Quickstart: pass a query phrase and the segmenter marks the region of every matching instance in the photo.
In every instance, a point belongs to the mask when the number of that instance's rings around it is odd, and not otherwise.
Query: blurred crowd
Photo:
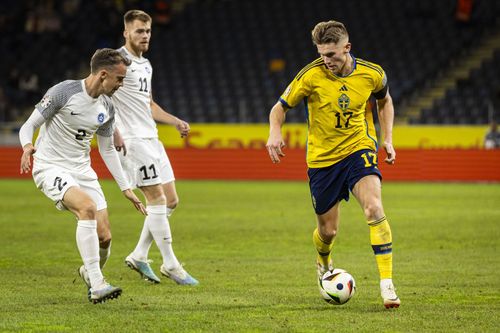
[[[80,78],[88,72],[88,59],[96,48],[119,46],[121,42],[122,22],[123,13],[130,8],[138,8],[153,13],[156,24],[169,25],[172,5],[176,0],[105,0],[95,1],[73,0],[30,0],[26,1],[4,0],[0,2],[0,32],[2,36],[0,47],[3,51],[0,67],[0,122],[11,122],[21,120],[25,113],[29,112],[50,86],[64,78]]]

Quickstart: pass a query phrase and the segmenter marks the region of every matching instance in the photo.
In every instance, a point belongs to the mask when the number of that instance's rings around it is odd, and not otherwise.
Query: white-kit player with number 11
[[[117,130],[115,134],[115,145],[118,150],[123,149],[123,154],[120,159],[131,184],[141,190],[146,199],[148,215],[145,220],[139,240],[135,248],[125,260],[126,264],[150,282],[159,283],[160,281],[149,265],[148,255],[151,244],[155,241],[161,253],[163,260],[160,270],[161,274],[183,285],[197,285],[198,281],[186,272],[175,256],[172,246],[172,237],[168,218],[178,203],[172,167],[162,144],[159,140],[155,121],[174,125],[183,138],[190,132],[189,124],[166,112],[153,100],[151,92],[152,67],[148,59],[141,55],[148,50],[151,33],[151,17],[145,12],[138,10],[131,10],[124,14],[124,29],[125,45],[118,50],[132,62],[128,69],[122,88],[113,95],[112,99],[116,109]]]
[[[32,175],[36,185],[47,197],[54,201],[58,209],[71,211],[77,217],[76,242],[84,265],[78,270],[88,288],[88,299],[95,304],[118,297],[122,292],[121,288],[113,286],[106,282],[101,270],[110,254],[111,236],[106,201],[95,172],[92,168],[90,158],[91,140],[96,133],[100,155],[125,196],[141,213],[146,214],[145,207],[133,192],[120,164],[118,155],[113,144],[114,118],[114,109],[109,97],[121,87],[129,61],[114,49],[101,49],[96,51],[91,60],[91,74],[83,80],[67,80],[50,88],[20,130],[19,135],[23,151],[20,169],[20,173],[29,173],[31,165],[31,156],[34,156]],[[40,127],[40,131],[34,147],[32,141],[35,130]]]

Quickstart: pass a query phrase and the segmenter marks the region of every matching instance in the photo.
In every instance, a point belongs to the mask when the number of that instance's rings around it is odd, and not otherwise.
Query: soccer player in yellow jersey
[[[281,131],[285,118],[286,112],[304,99],[308,120],[307,161],[309,181],[312,201],[317,217],[317,227],[313,233],[313,241],[318,253],[317,260],[318,279],[328,270],[333,269],[331,253],[339,224],[339,210],[341,200],[349,200],[349,190],[358,201],[365,215],[370,231],[370,238],[380,275],[381,294],[385,308],[397,308],[400,304],[392,280],[392,239],[391,230],[383,209],[381,197],[381,174],[377,166],[377,141],[370,128],[373,128],[373,120],[365,116],[366,104],[372,93],[377,100],[381,128],[383,135],[383,147],[387,153],[386,163],[394,164],[396,155],[392,142],[392,135],[394,108],[388,88],[386,75],[380,66],[354,57],[350,52],[351,46],[347,30],[342,23],[334,21],[317,23],[312,32],[312,38],[320,57],[303,68],[290,84],[270,112],[270,131],[267,147],[272,163],[279,163],[281,158],[285,156],[283,152],[284,142]]]

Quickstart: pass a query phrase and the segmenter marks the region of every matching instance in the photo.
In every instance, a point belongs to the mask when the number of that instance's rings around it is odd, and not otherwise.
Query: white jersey
[[[112,99],[116,109],[116,124],[121,134],[124,139],[137,138],[158,138],[158,133],[155,122],[152,116],[151,105],[151,93],[152,67],[148,59],[141,57],[140,58],[133,56],[124,46],[118,50],[133,63],[128,67],[126,76],[123,82],[123,86],[113,94]]]
[[[35,163],[55,165],[68,169],[75,173],[82,172],[88,172],[90,168],[90,157],[91,143],[94,133],[108,137],[113,135],[114,111],[113,105],[109,96],[101,95],[97,98],[90,97],[86,91],[84,80],[67,80],[56,85],[49,89],[41,101],[35,106],[46,121],[42,125],[35,145],[36,151],[34,155]]]

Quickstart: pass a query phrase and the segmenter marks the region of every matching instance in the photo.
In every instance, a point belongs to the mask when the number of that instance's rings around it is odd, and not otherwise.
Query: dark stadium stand
[[[146,55],[154,63],[154,98],[174,113],[191,122],[266,122],[270,108],[298,71],[318,56],[310,38],[310,31],[318,21],[334,19],[344,22],[349,30],[355,56],[381,64],[387,73],[396,109],[417,90],[422,88],[455,58],[459,57],[487,31],[493,29],[500,14],[500,2],[495,0],[475,1],[470,24],[458,24],[455,18],[456,0],[422,0],[416,1],[382,0],[378,1],[360,0],[341,1],[327,0],[260,0],[199,0],[186,2],[182,10],[175,13],[169,25],[154,25],[151,49]],[[114,1],[77,1],[78,9],[71,11],[65,5],[66,1],[50,2],[54,8],[45,8],[59,24],[44,32],[26,31],[30,13],[40,11],[34,0],[28,4],[5,0],[0,6],[11,9],[9,14],[1,14],[0,28],[6,38],[2,38],[0,45],[5,51],[0,65],[1,85],[11,109],[30,110],[47,88],[56,82],[69,78],[81,77],[86,73],[89,56],[98,47],[117,47],[121,46],[122,16],[124,9],[141,8],[153,13],[152,1],[126,1],[123,8],[117,7]],[[483,123],[488,120],[484,116],[485,105],[491,102],[490,84],[499,81],[492,68],[498,73],[498,55],[494,60],[473,73],[469,81],[458,84],[456,89],[448,92],[446,98],[422,113],[421,123]],[[35,74],[38,80],[37,90],[27,93],[19,90],[20,75],[25,69]],[[289,113],[288,122],[302,122],[305,118],[300,109]],[[1,115],[0,121],[16,120],[22,113]]]
[[[499,120],[500,114],[500,49],[496,51],[492,60],[486,61],[482,64],[481,68],[472,71],[468,80],[460,80],[455,88],[448,90],[445,97],[435,102],[431,108],[424,109],[420,118],[415,123],[432,124],[486,124],[490,122],[492,118]],[[495,115],[491,114],[496,110]]]

